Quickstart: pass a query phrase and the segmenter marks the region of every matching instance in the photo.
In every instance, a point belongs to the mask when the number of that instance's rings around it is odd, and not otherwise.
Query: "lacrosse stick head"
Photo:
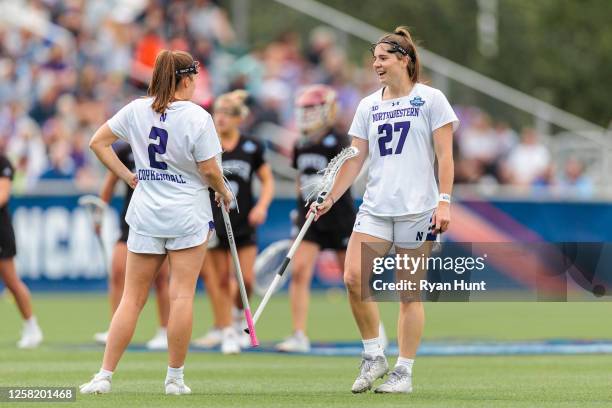
[[[98,229],[100,226],[105,212],[109,205],[99,197],[94,195],[86,195],[79,197],[78,202],[79,205],[85,208],[92,218],[94,224]]]
[[[255,293],[260,296],[264,296],[267,290],[277,274],[277,272],[287,256],[293,242],[292,240],[286,239],[271,244],[265,248],[262,252],[257,255],[254,265],[254,283],[253,288]],[[275,289],[277,290],[283,287],[291,274],[291,265],[289,265]]]
[[[325,169],[320,171],[322,177],[317,181],[315,185],[311,185],[303,186],[303,189],[310,192],[306,200],[308,206],[310,202],[315,200],[322,201],[333,186],[336,177],[340,169],[345,162],[350,159],[357,156],[359,154],[359,150],[355,146],[350,146],[345,148],[336,156],[331,160]]]
[[[222,154],[218,154],[215,159],[220,169],[225,187],[232,195],[232,208],[235,208],[238,213],[240,212],[235,191],[237,191],[237,188],[232,188],[232,183],[227,177],[227,175],[232,174],[232,168],[229,166],[224,166],[222,160]],[[210,203],[213,204],[215,203]]]

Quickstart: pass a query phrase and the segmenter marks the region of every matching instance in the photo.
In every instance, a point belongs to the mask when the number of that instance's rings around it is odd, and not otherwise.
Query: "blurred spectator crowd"
[[[164,48],[187,50],[201,63],[194,102],[210,110],[215,96],[232,89],[243,88],[250,92],[251,114],[244,126],[253,134],[264,123],[294,130],[292,100],[300,86],[313,83],[326,83],[337,89],[339,105],[338,129],[346,131],[360,99],[378,87],[368,55],[358,64],[351,63],[334,31],[326,27],[314,28],[306,39],[294,32],[286,32],[264,45],[245,50],[238,41],[225,10],[210,0],[14,0],[3,4],[4,19],[0,26],[0,151],[5,152],[16,168],[15,190],[19,192],[34,192],[43,180],[72,180],[80,190],[94,189],[99,183],[103,169],[86,147],[95,129],[127,102],[145,93],[157,52]],[[462,123],[455,140],[456,183],[494,185],[514,185],[524,188],[548,186],[591,194],[593,187],[581,162],[572,158],[557,169],[551,154],[533,129],[523,129],[519,134],[503,122],[494,121],[485,113],[473,107],[456,107]],[[288,153],[291,139],[277,145],[279,151]]]
[[[457,184],[478,184],[484,186],[506,185],[515,187],[513,193],[530,193],[547,192],[559,195],[570,195],[584,198],[592,196],[594,189],[593,181],[586,175],[584,164],[575,157],[570,157],[563,161],[561,169],[557,168],[559,164],[533,128],[524,128],[519,134],[503,121],[493,122],[489,115],[473,107],[468,108],[456,107],[462,125],[455,135],[455,180]]]

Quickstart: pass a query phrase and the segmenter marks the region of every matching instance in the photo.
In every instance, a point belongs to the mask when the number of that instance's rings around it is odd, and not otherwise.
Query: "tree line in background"
[[[478,48],[479,33],[478,26],[479,0],[385,0],[377,1],[325,0],[326,4],[382,29],[389,30],[399,25],[408,25],[412,30],[414,37],[425,48],[495,79],[604,127],[609,127],[612,117],[612,0],[587,0],[583,1],[565,0],[498,0],[496,9],[497,23],[497,54],[489,56],[483,55]],[[250,4],[251,21],[250,34],[252,43],[261,43],[286,30],[305,30],[319,24],[313,19],[307,18],[271,0],[256,0]],[[232,0],[220,1],[229,5]],[[361,43],[349,42],[354,47]],[[359,51],[352,50],[351,56]]]

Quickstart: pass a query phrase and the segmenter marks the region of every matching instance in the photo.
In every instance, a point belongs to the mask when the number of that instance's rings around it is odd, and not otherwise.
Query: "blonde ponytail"
[[[249,95],[246,90],[238,89],[221,95],[216,99],[215,104],[216,109],[222,102],[229,103],[234,111],[243,119],[247,117],[250,111],[247,105],[246,106],[246,101]]]

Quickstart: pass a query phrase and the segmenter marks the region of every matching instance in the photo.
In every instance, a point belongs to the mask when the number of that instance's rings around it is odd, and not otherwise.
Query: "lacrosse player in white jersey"
[[[365,392],[371,388],[375,380],[387,374],[388,366],[379,332],[379,312],[376,302],[366,302],[362,297],[362,286],[368,286],[371,270],[362,272],[362,243],[377,245],[370,251],[364,252],[364,265],[372,265],[373,256],[384,256],[394,245],[396,253],[411,256],[429,255],[435,234],[446,231],[450,222],[450,198],[453,182],[452,134],[459,122],[443,92],[419,82],[419,59],[415,45],[407,28],[399,27],[392,33],[386,34],[372,46],[373,67],[383,87],[360,102],[348,135],[352,135],[352,145],[359,149],[360,155],[346,162],[339,172],[333,187],[321,205],[310,208],[317,213],[317,218],[326,213],[355,180],[367,156],[370,161],[367,186],[347,249],[344,278],[348,291],[351,308],[362,338],[364,350],[360,372],[352,387],[354,393]],[[399,359],[387,378],[375,391],[381,393],[407,393],[412,391],[412,366],[424,326],[424,310],[418,296],[401,298],[398,322]],[[434,164],[437,157],[439,185],[436,181]],[[422,268],[414,276],[422,276],[426,272]]]
[[[183,381],[183,368],[192,330],[192,308],[197,278],[206,252],[206,245],[213,222],[208,186],[217,192],[217,201],[228,208],[232,198],[231,192],[225,187],[218,159],[222,150],[211,117],[204,109],[189,101],[193,96],[198,65],[187,52],[163,50],[157,56],[147,98],[136,99],[123,108],[94,134],[89,146],[106,166],[135,190],[126,215],[126,220],[129,225],[128,250],[124,291],[119,305],[112,319],[101,369],[92,380],[79,388],[82,393],[106,393],[110,391],[112,374],[131,339],[140,313],[146,301],[151,283],[167,254],[170,267],[170,309],[168,325],[168,340],[169,360],[165,386],[165,394],[187,394],[192,392]],[[131,145],[135,160],[136,174],[132,173],[119,159],[111,146],[119,137]]]

